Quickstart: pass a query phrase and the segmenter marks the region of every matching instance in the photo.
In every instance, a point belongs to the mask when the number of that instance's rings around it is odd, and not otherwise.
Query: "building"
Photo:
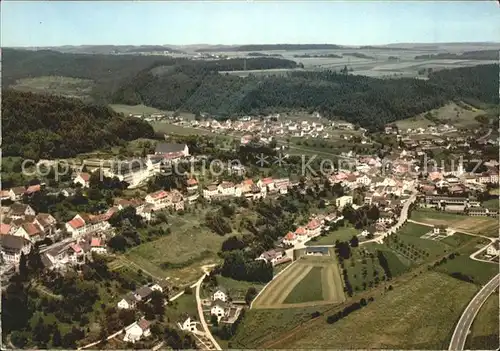
[[[210,311],[211,315],[215,315],[218,319],[218,321],[219,321],[226,316],[226,311],[228,311],[228,306],[226,302],[220,300],[216,300],[212,302],[212,303]]]
[[[40,227],[32,223],[24,223],[14,232],[14,236],[17,236],[22,237],[34,243],[39,240],[43,238],[44,234]]]
[[[353,197],[351,196],[343,196],[336,199],[336,206],[338,209],[342,209],[344,207],[353,203]]]
[[[446,235],[447,233],[447,227],[443,225],[436,225],[438,226],[434,226],[433,230],[433,234],[438,235]]]
[[[147,195],[145,198],[146,203],[152,204],[153,206],[154,211],[157,211],[163,209],[172,205],[170,194],[170,193],[164,190],[161,190]]]
[[[290,260],[286,255],[285,251],[281,249],[273,249],[262,253],[256,260],[262,260],[268,263],[270,263],[274,266],[287,261]]]
[[[91,240],[90,247],[90,251],[99,254],[105,254],[107,253],[107,249],[106,247],[100,238],[92,238]]]
[[[212,299],[213,301],[218,300],[222,300],[220,301],[226,302],[228,299],[227,290],[222,287],[218,287],[217,289],[212,296]]]
[[[322,227],[320,222],[314,219],[307,224],[306,229],[307,235],[310,237],[315,237],[320,235]]]
[[[328,247],[309,247],[305,249],[305,254],[309,256],[311,255],[318,256],[328,256],[330,255]]]
[[[130,293],[128,294],[118,302],[117,307],[120,309],[132,309],[136,307],[137,302],[133,293]]]
[[[105,175],[112,178],[115,177],[121,181],[125,182],[129,184],[128,188],[134,188],[145,182],[148,179],[155,173],[150,165],[148,166],[147,162],[143,160],[134,160],[132,161],[119,161],[115,162],[111,165],[110,169],[106,171]]]
[[[171,156],[175,156],[179,155],[181,157],[185,157],[189,156],[189,149],[187,145],[185,144],[160,143],[159,143],[156,146],[155,151],[155,155],[162,155],[167,157]]]
[[[153,291],[150,287],[146,286],[144,286],[135,291],[134,296],[137,301],[144,301],[148,299],[151,295]]]
[[[25,256],[30,252],[32,245],[30,241],[22,237],[6,234],[8,235],[1,235],[0,237],[1,249],[2,247],[1,253],[3,260],[7,263],[18,265],[22,252]]]
[[[184,331],[195,332],[195,333],[198,332],[197,325],[200,323],[193,318],[192,318],[188,315],[186,315],[184,319],[177,323],[178,327],[182,330]]]
[[[488,246],[486,251],[487,255],[494,256],[498,256],[500,252],[500,247],[498,239],[496,242],[495,240],[492,244]]]
[[[288,232],[285,236],[282,241],[284,245],[290,245],[294,246],[298,241],[297,235],[296,234],[292,232]]]
[[[25,187],[14,187],[9,190],[9,195],[11,200],[14,201],[20,201],[22,198],[26,190]]]
[[[125,328],[125,335],[123,340],[126,342],[130,342],[134,343],[139,340],[143,338],[147,337],[151,335],[150,328],[150,322],[144,319],[142,319],[130,325]]]
[[[45,235],[51,235],[55,232],[57,223],[56,219],[51,215],[47,213],[40,213],[38,214],[37,214],[33,223],[34,224],[40,228],[44,234]]]
[[[218,191],[221,195],[226,196],[234,196],[235,194],[235,188],[234,183],[230,182],[222,182],[218,187]]]
[[[88,173],[82,172],[78,174],[73,181],[74,184],[80,184],[82,188],[88,188],[90,185],[90,174]]]
[[[109,229],[111,226],[107,220],[112,216],[112,214],[118,210],[117,208],[112,208],[102,215],[78,214],[71,220],[65,224],[67,232],[71,234],[74,239],[82,235],[98,231],[103,231]]]
[[[198,190],[198,184],[197,180],[193,178],[190,178],[186,180],[187,190],[189,192],[197,192]]]
[[[210,199],[218,195],[218,189],[217,185],[208,185],[207,187],[203,189],[203,197],[206,199]]]
[[[36,213],[30,205],[18,203],[13,203],[10,207],[10,209],[7,214],[9,218],[16,219],[23,219],[27,216],[35,216]]]

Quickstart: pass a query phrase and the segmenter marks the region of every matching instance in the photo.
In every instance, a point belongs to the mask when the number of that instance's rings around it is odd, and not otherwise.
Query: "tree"
[[[257,291],[255,287],[249,287],[245,295],[245,301],[249,306],[251,302],[254,299],[257,294]]]
[[[56,328],[52,336],[52,346],[57,347],[61,346],[62,341],[61,336],[61,334],[59,329],[56,325]]]
[[[357,236],[355,235],[354,234],[350,241],[351,248],[352,247],[358,247],[359,243],[359,240]]]
[[[24,256],[24,252],[21,252],[20,260],[19,265],[19,274],[21,278],[21,279],[25,280],[27,278],[28,274],[27,260],[25,254]]]
[[[211,314],[210,319],[211,324],[215,327],[217,327],[219,323],[218,322],[218,318],[215,314]]]

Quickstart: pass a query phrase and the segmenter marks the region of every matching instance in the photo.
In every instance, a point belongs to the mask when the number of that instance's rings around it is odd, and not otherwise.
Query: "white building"
[[[496,241],[492,243],[492,244],[488,246],[486,251],[487,255],[494,256],[498,256],[500,252],[499,241]]]
[[[125,335],[123,340],[126,342],[130,342],[134,343],[142,338],[147,337],[151,335],[150,328],[150,322],[144,319],[142,319],[132,324],[125,328]]]
[[[18,265],[22,252],[25,256],[30,252],[32,245],[30,241],[22,237],[10,235],[0,235],[1,253],[3,260],[7,263]]]
[[[118,302],[117,307],[120,309],[132,309],[136,307],[137,302],[133,294],[134,293],[130,293],[128,294]]]
[[[179,328],[184,331],[195,332],[195,333],[198,332],[197,326],[199,323],[199,322],[189,316],[187,316],[187,317],[184,321],[180,322],[177,323]]]
[[[296,234],[292,232],[288,232],[283,239],[283,241],[282,242],[287,245],[291,245],[294,246],[298,241],[297,235]]]
[[[336,207],[340,209],[341,209],[344,207],[353,203],[353,197],[351,196],[343,196],[336,199]]]
[[[235,194],[235,188],[234,183],[230,182],[222,182],[218,187],[218,191],[221,195],[228,196],[234,196]]]
[[[90,185],[89,180],[90,182],[90,174],[88,173],[83,172],[79,173],[73,181],[74,184],[79,184],[84,188],[88,188]]]
[[[228,298],[227,292],[224,288],[220,287],[219,286],[213,295],[212,294],[212,299],[213,301],[218,300],[222,300],[220,301],[226,302]]]
[[[219,322],[223,317],[227,316],[226,315],[226,311],[230,311],[229,310],[227,307],[226,303],[220,300],[216,300],[214,301],[213,301],[210,312],[211,314],[217,316]]]

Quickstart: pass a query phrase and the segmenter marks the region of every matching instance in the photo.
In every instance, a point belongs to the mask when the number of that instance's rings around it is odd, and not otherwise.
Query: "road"
[[[202,283],[207,273],[205,273],[198,281],[196,284],[196,298],[197,306],[199,317],[200,322],[203,328],[205,335],[211,342],[214,346],[216,350],[222,350],[222,349],[212,335],[209,328],[204,316],[202,306],[200,295],[200,291]]]
[[[405,201],[401,210],[399,218],[397,223],[393,226],[386,232],[376,238],[361,242],[360,241],[360,245],[372,242],[382,243],[384,238],[394,233],[405,223],[408,218],[408,213],[410,205],[415,201],[418,193],[416,189],[412,189],[412,195]]]
[[[456,326],[448,350],[456,350],[460,351],[463,350],[470,328],[475,318],[481,307],[487,299],[495,290],[499,285],[500,274],[498,274],[488,282],[473,298],[462,314]]]

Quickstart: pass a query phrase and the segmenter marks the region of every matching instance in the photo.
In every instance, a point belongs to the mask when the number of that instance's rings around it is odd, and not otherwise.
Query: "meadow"
[[[479,311],[472,325],[470,333],[466,341],[465,348],[475,350],[493,350],[499,348],[499,328],[498,330],[499,322],[499,300],[498,291],[489,297]]]

